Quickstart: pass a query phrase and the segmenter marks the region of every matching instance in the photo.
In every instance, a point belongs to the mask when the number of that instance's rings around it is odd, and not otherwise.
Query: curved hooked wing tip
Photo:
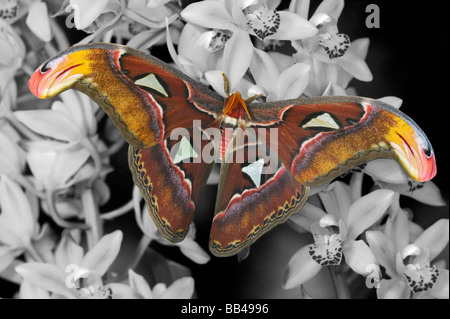
[[[383,148],[382,144],[387,143],[394,157],[408,175],[413,179],[422,182],[430,180],[436,175],[437,171],[434,152],[430,142],[420,127],[410,118],[405,114],[393,107],[381,101],[366,99],[361,103],[366,110],[368,121],[372,121],[372,125],[375,129],[370,133],[380,134],[379,139],[385,142],[379,143],[379,147]]]
[[[40,98],[51,98],[68,89],[75,89],[86,94],[99,104],[111,118],[128,143],[136,147],[149,147],[161,142],[164,132],[161,111],[157,105],[141,90],[126,76],[126,72],[121,68],[120,59],[125,54],[151,65],[145,58],[138,56],[134,50],[123,46],[104,43],[96,43],[72,47],[45,62],[35,71],[29,81],[29,87],[32,93]]]
[[[418,125],[411,119],[404,114],[399,112],[395,112],[391,110],[394,113],[403,121],[398,121],[398,124],[391,134],[390,144],[393,149],[396,158],[410,177],[418,181],[423,182],[430,180],[436,175],[437,170],[434,151],[427,137]]]
[[[395,108],[380,101],[367,99],[361,103],[364,107],[367,113],[368,120],[373,121],[374,133],[378,132],[380,140],[384,140],[389,146],[394,157],[399,163],[405,171],[412,179],[422,182],[430,180],[436,175],[437,170],[434,152],[430,142],[420,127],[409,117]],[[381,148],[383,143],[380,143]]]
[[[289,168],[291,172],[301,184],[311,186],[319,186],[329,182],[350,169],[378,158],[394,158],[411,178],[421,182],[428,181],[436,175],[436,167],[435,156],[431,145],[424,133],[413,120],[401,112],[389,105],[382,102],[366,98],[345,96],[339,97],[327,97],[307,98],[290,101],[286,101],[284,105],[278,107],[280,116],[283,120],[282,124],[268,122],[279,129],[278,135],[289,138],[280,139],[279,156],[284,165]],[[300,141],[299,148],[294,147],[284,141]]]
[[[215,120],[223,108],[223,102],[219,95],[212,92],[206,87],[197,83],[176,69],[149,55],[129,47],[115,44],[103,43],[91,43],[70,48],[45,62],[38,68],[29,81],[29,86],[32,93],[40,98],[51,98],[65,90],[73,88],[84,93],[97,103],[110,117],[128,143],[138,148],[146,148],[161,143],[164,139],[168,138],[173,130],[180,127],[192,128],[192,119],[198,119],[208,123]],[[164,116],[165,112],[171,116]]]
[[[89,44],[73,46],[42,63],[29,80],[29,87],[32,93],[38,97],[45,99],[54,97],[63,91],[72,88],[76,88],[78,82],[85,80],[85,85],[100,77],[108,76],[107,72],[111,65],[119,70],[118,60],[121,54],[131,49],[121,45],[117,45],[106,43],[93,43]]]
[[[90,73],[89,65],[84,56],[87,52],[77,51],[70,54],[70,55],[65,52],[46,61],[36,70],[29,80],[29,88],[32,93],[39,98],[44,99],[51,98],[68,89],[74,85],[81,79],[89,75]]]

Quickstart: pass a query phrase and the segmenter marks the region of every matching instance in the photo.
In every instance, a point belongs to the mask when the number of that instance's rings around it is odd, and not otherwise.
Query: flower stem
[[[99,212],[98,207],[95,201],[92,190],[89,186],[82,192],[81,199],[85,216],[85,222],[89,227],[86,231],[87,237],[88,247],[91,248],[99,241],[103,234],[103,227]]]
[[[59,52],[53,45],[52,43],[48,42],[47,41],[44,45],[44,47],[49,57],[50,56],[56,56]]]
[[[90,180],[92,184],[100,175],[102,167],[102,163],[99,152],[98,151],[90,139],[86,138],[81,141],[81,145],[86,148],[89,152],[94,162],[95,172],[91,177]]]
[[[164,28],[166,23],[165,20],[157,21],[153,21],[148,19],[144,17],[132,10],[128,8],[127,8],[123,11],[123,15],[151,29],[159,29]],[[177,14],[173,14],[172,16],[168,17],[169,23],[173,22],[177,19],[179,15]]]
[[[152,238],[148,236],[145,235],[144,234],[138,244],[136,251],[130,263],[128,269],[135,269],[138,264],[152,240]]]
[[[121,22],[121,18],[123,14],[126,7],[126,2],[124,1],[119,1],[120,6],[121,6],[120,10],[116,16],[110,21],[105,25],[100,28],[93,33],[86,37],[84,39],[77,43],[78,45],[85,44],[86,44],[97,38],[101,36],[105,33],[111,30],[115,27],[119,25]]]
[[[56,195],[55,191],[49,190],[46,193],[46,200],[48,208],[48,209],[53,220],[57,225],[63,228],[67,228],[71,229],[75,228],[80,229],[85,229],[89,226],[83,223],[76,223],[67,221],[62,218],[61,217],[58,212],[56,208],[55,201],[56,203]]]
[[[101,216],[100,216],[102,220],[110,220],[118,217],[123,215],[133,209],[134,205],[134,203],[133,199],[132,199],[124,205],[116,209],[106,213],[101,214]]]
[[[61,51],[67,49],[70,45],[70,44],[63,30],[62,29],[54,19],[50,19],[50,24],[57,44],[57,48]]]
[[[341,271],[340,267],[335,267],[329,266],[331,267],[328,267],[330,273],[331,279],[335,293],[337,299],[351,299],[351,295],[343,274]]]
[[[41,138],[27,127],[16,119],[13,115],[11,115],[7,117],[7,119],[12,126],[22,135],[31,141],[40,140]]]
[[[45,199],[46,196],[45,193],[38,191],[24,175],[16,175],[14,178],[15,181],[24,188],[31,193],[37,197],[41,199]]]
[[[115,141],[112,145],[108,147],[108,149],[100,153],[100,156],[103,157],[110,157],[116,153],[122,148],[125,143],[125,140],[121,138],[119,140]]]

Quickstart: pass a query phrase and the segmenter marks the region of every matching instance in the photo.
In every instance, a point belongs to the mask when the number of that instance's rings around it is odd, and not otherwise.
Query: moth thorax
[[[231,95],[225,99],[224,106],[224,112],[223,114],[236,119],[245,119],[245,115],[247,112],[248,117],[250,117],[248,113],[248,111],[246,103],[239,92],[236,92]]]

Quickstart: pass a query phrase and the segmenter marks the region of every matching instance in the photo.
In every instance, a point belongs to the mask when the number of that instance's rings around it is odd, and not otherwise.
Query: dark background
[[[339,31],[348,35],[353,40],[363,37],[369,37],[371,41],[366,61],[374,76],[374,81],[367,83],[353,80],[350,85],[356,88],[359,95],[374,98],[386,96],[397,96],[404,100],[401,110],[412,118],[424,131],[433,145],[437,161],[438,173],[435,180],[448,204],[448,145],[447,141],[449,124],[447,110],[449,104],[447,100],[449,63],[448,59],[449,39],[449,24],[437,2],[423,3],[419,2],[379,0],[375,1],[348,0],[339,21]],[[177,248],[168,248],[152,242],[151,247],[162,255],[190,268],[196,281],[196,297],[201,298],[299,298],[300,289],[286,291],[281,288],[282,277],[290,257],[299,249],[310,241],[310,235],[300,235],[286,225],[280,225],[270,232],[253,245],[248,258],[239,263],[236,257],[224,258],[213,257],[207,265],[196,265],[181,254]],[[128,201],[131,196],[132,179],[127,166],[126,146],[113,158],[111,163],[115,170],[108,178],[113,200],[101,210],[107,211]],[[207,252],[207,247],[210,225],[213,215],[216,186],[208,186],[203,193],[201,202],[195,214],[195,220],[197,228],[197,240]],[[125,256],[132,252],[141,234],[131,213],[106,225],[107,231],[120,227],[126,234],[121,254]],[[433,207],[424,205],[411,200],[402,200],[402,207],[412,207],[416,219],[423,227],[427,227],[440,218],[448,218],[448,205],[444,207]],[[334,292],[330,288],[328,271],[326,270],[305,287],[312,297],[334,297]],[[380,7],[380,29],[368,29],[365,24],[367,15],[366,6],[372,2]],[[170,58],[165,47],[151,52],[169,63]],[[4,288],[12,292],[13,286],[0,281],[0,292],[4,293]],[[71,31],[75,43],[86,35]],[[310,16],[321,1],[311,0]],[[448,248],[444,256],[448,259]],[[286,8],[284,1],[280,8]],[[139,267],[145,267],[145,260]]]

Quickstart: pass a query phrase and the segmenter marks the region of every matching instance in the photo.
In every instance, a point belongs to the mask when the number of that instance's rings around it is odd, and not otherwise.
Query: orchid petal
[[[81,167],[86,162],[90,155],[89,151],[84,148],[78,147],[80,148],[71,148],[64,151],[57,152],[55,151],[45,151],[43,152],[37,148],[32,148],[27,155],[27,160],[31,170],[37,181],[41,183],[47,189],[54,189],[66,187],[70,178],[74,176]],[[54,142],[52,143],[61,144]]]
[[[363,174],[355,173],[356,174],[352,174],[349,184],[350,189],[351,199],[353,202],[360,198],[362,195],[362,187],[364,175]]]
[[[227,10],[231,15],[233,19],[235,25],[244,30],[250,31],[247,17],[244,12],[249,7],[253,5],[258,5],[259,0],[221,0],[225,5]]]
[[[335,182],[330,184],[326,190],[326,191],[319,193],[320,198],[325,208],[325,211],[329,214],[331,214],[343,220],[348,224],[348,215],[351,204],[350,193],[349,186],[341,182]]]
[[[10,282],[19,285],[23,280],[23,278],[16,272],[15,267],[24,263],[24,262],[18,259],[14,259],[10,265],[0,273],[0,279],[5,279]]]
[[[370,247],[376,259],[386,270],[387,274],[391,277],[395,276],[396,271],[394,261],[394,249],[393,245],[391,241],[385,234],[380,231],[367,231],[365,234]]]
[[[35,35],[41,40],[45,42],[49,42],[51,40],[52,36],[49,17],[48,14],[47,4],[45,2],[37,1],[30,5],[28,10],[28,14],[26,20],[26,24]]]
[[[277,81],[279,76],[279,71],[277,65],[268,53],[258,49],[254,49],[254,53],[250,65],[250,70],[252,75],[255,80],[256,84],[264,88],[268,92],[274,92],[277,85]]]
[[[27,280],[23,280],[20,286],[19,295],[21,300],[22,299],[51,299],[50,293],[48,291],[41,288],[37,286],[32,284]]]
[[[147,6],[148,8],[155,9],[166,4],[173,0],[149,0],[151,1],[147,1]]]
[[[282,0],[266,0],[266,2],[268,9],[273,10],[275,10],[280,4]]]
[[[395,279],[390,279],[386,280],[386,279],[381,280],[379,289],[377,289],[377,295],[378,299],[409,299],[411,294],[410,290],[406,281],[398,278],[393,278]]]
[[[73,238],[68,231],[64,231],[60,242],[56,249],[55,254],[55,261],[57,266],[62,269],[66,269],[69,264],[80,265],[83,258],[84,252],[83,248],[77,244],[75,242]]]
[[[31,263],[27,263],[17,266],[16,270],[24,279],[28,281],[32,284],[36,286],[51,292],[64,296],[68,298],[72,298],[73,296],[70,290],[66,287],[65,283],[66,279],[64,274],[61,269],[54,265],[45,263],[38,263],[35,262]]]
[[[319,221],[319,226],[322,228],[333,227],[331,226],[339,227],[339,219],[335,216],[331,214],[325,214]]]
[[[318,27],[320,27],[326,24],[328,24],[332,22],[332,18],[328,15],[326,13],[322,13],[320,12],[318,13],[313,15],[309,21],[311,23],[315,26]],[[332,26],[335,27],[333,28],[337,30],[337,28],[336,26]],[[319,39],[313,39],[313,41],[317,40]]]
[[[348,218],[349,239],[354,239],[360,235],[365,230],[371,226],[383,216],[390,205],[394,197],[394,192],[389,190],[377,190],[366,195],[355,201],[349,209]]]
[[[138,13],[149,20],[153,21],[153,23],[161,21],[170,16],[172,12],[168,7],[163,5],[172,0],[129,0],[127,2],[130,9]],[[109,2],[116,3],[114,2],[121,3],[117,0],[114,0]],[[117,12],[117,8],[116,10],[110,9],[114,12]],[[108,10],[109,4],[107,8]]]
[[[23,248],[23,238],[17,234],[15,229],[9,226],[11,222],[6,220],[7,219],[3,217],[3,214],[0,214],[0,243],[4,244],[5,245],[9,247],[7,248]]]
[[[96,133],[97,124],[94,113],[96,106],[93,104],[88,96],[79,92],[71,90],[68,90],[61,93],[60,96],[63,102],[63,106],[59,105],[58,110],[56,107],[56,102],[52,105],[52,109],[64,113],[68,118],[72,120],[76,127],[85,135],[92,135]]]
[[[305,230],[309,231],[312,223],[319,220],[324,216],[327,214],[321,209],[313,205],[308,202],[306,202],[301,211],[301,214],[295,214],[290,218],[290,222],[291,221]]]
[[[266,37],[266,39],[291,40],[303,39],[307,38],[312,37],[317,34],[318,30],[307,20],[299,15],[291,12],[285,11],[278,11],[280,18],[280,22],[278,30],[273,34]]]
[[[8,247],[4,246],[0,246],[0,273],[1,273],[10,266],[13,261],[16,257],[17,253],[16,253],[11,249]]]
[[[404,264],[401,252],[397,252],[397,254],[395,256],[395,265],[397,274],[403,274],[403,273],[405,270],[405,264]],[[405,280],[406,282],[406,277]]]
[[[166,284],[164,283],[158,283],[154,285],[152,290],[154,297],[154,299],[160,299],[165,292],[166,292],[167,288]]]
[[[188,57],[192,59],[196,55],[200,53],[212,54],[219,51],[224,48],[225,44],[229,40],[231,36],[231,32],[227,32],[222,30],[209,30],[211,31],[206,31],[197,36],[195,41],[191,40],[190,47],[190,51],[195,51],[193,55]],[[180,55],[182,52],[180,50]]]
[[[2,58],[0,62],[1,70],[6,72],[2,73],[2,80],[0,84],[0,91],[4,93],[8,86],[8,82],[13,79],[16,69],[22,65],[23,59],[25,55],[25,45],[21,38],[12,27],[2,19],[0,21],[0,28],[2,36],[0,38],[0,55]]]
[[[347,72],[357,79],[361,81],[369,82],[373,80],[373,76],[370,70],[365,61],[356,54],[352,52],[351,47],[343,56],[336,59],[336,63],[340,66]]]
[[[171,284],[165,291],[161,296],[161,299],[187,299],[191,298],[194,292],[194,279],[191,277],[184,277],[179,279],[178,279]]]
[[[430,296],[430,297],[440,299],[449,299],[449,270],[445,269],[439,269],[439,276],[433,288],[425,292]]]
[[[38,189],[42,188],[49,189],[55,188],[51,179],[52,166],[55,161],[57,157],[57,152],[42,152],[37,149],[31,149],[27,155],[27,161],[29,165],[31,171],[36,180],[36,184]]]
[[[302,248],[293,255],[290,260],[284,275],[283,282],[283,289],[291,289],[299,286],[305,283],[311,279],[318,274],[322,267],[315,261],[311,258],[310,254],[310,250],[311,244]]]
[[[41,227],[40,231],[34,239],[33,244],[37,252],[42,258],[45,262],[54,263],[55,258],[54,257],[54,253],[56,236],[48,223],[44,223]],[[39,205],[39,203],[36,204]],[[38,209],[38,207],[35,208]]]
[[[310,5],[310,0],[292,0],[289,5],[289,11],[297,14],[301,16],[306,19],[308,18],[309,9]]]
[[[208,85],[210,83],[205,83],[205,81],[203,78],[203,71],[197,67],[194,63],[182,55],[178,55],[176,59],[176,64],[178,69],[182,71],[187,75],[196,80],[204,84]]]
[[[94,22],[101,14],[105,9],[109,2],[109,0],[98,0],[94,1],[86,0],[70,0],[70,5],[74,11],[74,21],[75,25],[78,30],[82,30],[86,28]]]
[[[277,86],[277,96],[278,100],[285,100],[292,99],[300,97],[303,92],[307,86],[309,82],[309,78],[310,66],[304,63],[297,63],[285,70],[281,73],[278,79]]]
[[[13,177],[21,173],[25,163],[25,152],[7,135],[0,131],[0,174],[5,174],[9,176],[9,177]]]
[[[216,1],[200,1],[202,2],[193,3],[187,6],[181,13],[182,18],[189,22],[203,27],[215,29],[233,30],[237,28],[233,23],[233,19],[222,2]]]
[[[446,247],[449,241],[449,219],[440,219],[428,228],[415,240],[414,244],[419,247],[426,247],[430,249],[430,254],[429,258],[432,260],[437,257],[440,252]]]
[[[51,178],[55,184],[59,187],[66,187],[72,177],[79,172],[82,167],[86,162],[90,156],[90,154],[88,150],[79,146],[78,148],[72,148],[65,151],[59,152],[58,151],[57,158],[53,164],[52,170],[52,174]]]
[[[316,15],[320,13],[324,13],[333,18],[337,20],[340,16],[341,13],[344,7],[344,1],[342,0],[323,0],[317,8],[312,18],[311,19]]]
[[[406,259],[408,257],[414,257],[414,261],[416,261],[417,257],[420,256],[421,258],[420,257],[421,260],[428,259],[429,255],[429,249],[426,248],[422,250],[421,248],[414,244],[409,244],[401,251],[401,255],[402,259]]]
[[[339,234],[341,238],[347,238],[348,236],[348,231],[347,227],[345,223],[341,218],[339,221]]]
[[[330,81],[327,87],[323,93],[322,96],[346,96],[347,94],[346,90],[342,87],[338,85],[331,82]]]
[[[210,256],[204,251],[198,243],[193,240],[186,240],[178,244],[179,247],[181,252],[187,257],[191,260],[198,264],[205,264],[210,261]]]
[[[241,93],[241,94],[244,99],[244,100],[248,98],[253,97],[256,95],[259,95],[260,93],[255,94],[251,92],[253,87],[255,87],[254,83],[248,80],[244,77],[240,79],[240,80],[235,86],[235,90]]]
[[[430,181],[426,182],[422,184],[418,184],[419,186],[415,187],[411,187],[410,183],[396,184],[389,184],[381,181],[377,182],[384,188],[390,189],[401,194],[402,195],[407,196],[425,204],[433,206],[445,206],[446,203],[439,189],[434,182]]]
[[[283,71],[292,66],[297,62],[291,55],[284,54],[276,51],[269,51],[271,52],[267,52],[277,66],[279,71]]]
[[[400,209],[397,213],[393,220],[392,225],[391,233],[386,235],[391,238],[394,245],[394,251],[400,252],[410,243],[409,234],[409,219],[406,211]]]
[[[100,276],[104,275],[118,255],[123,236],[121,230],[116,231],[106,235],[102,237],[98,243],[85,255],[80,265],[82,268],[86,268],[90,270],[95,270]]]
[[[424,229],[419,225],[411,221],[409,223],[409,237],[411,242],[413,242],[423,233]]]
[[[28,199],[18,184],[12,181],[7,176],[2,176],[0,182],[0,200],[2,211],[0,217],[0,221],[11,230],[10,237],[5,234],[0,235],[0,241],[7,243],[14,244],[18,246],[27,247],[35,234],[37,224]]]
[[[270,92],[266,91],[262,86],[256,85],[251,85],[247,91],[247,96],[250,97],[258,95],[267,97],[268,95],[269,97]],[[240,92],[239,89],[238,91]]]
[[[366,276],[370,274],[370,270],[372,265],[378,265],[375,257],[371,250],[364,241],[360,240],[356,241],[352,240],[346,240],[343,245],[343,253],[345,257],[345,261],[350,268],[355,272],[361,275]],[[381,276],[381,274],[377,274],[375,275]]]
[[[0,86],[0,91],[2,95],[0,99],[0,117],[5,117],[5,115],[9,116],[12,110],[17,104],[18,93],[17,84],[15,80],[10,80],[6,74],[9,72],[2,67],[0,67],[0,75],[2,79]],[[8,130],[7,126],[3,125],[4,132],[5,134]],[[13,78],[15,73],[14,69],[10,70]],[[4,53],[0,51],[0,56]],[[1,41],[0,39],[0,45],[3,45]]]
[[[77,141],[80,137],[80,132],[70,119],[63,114],[52,110],[30,110],[26,111],[18,111],[14,112],[15,117],[21,122],[35,132],[58,140],[67,141]],[[62,102],[54,102],[58,104]]]
[[[378,159],[367,163],[364,169],[364,173],[368,174],[375,180],[393,184],[400,184],[409,182],[408,176],[404,172],[404,171],[397,162],[389,159]]]
[[[366,59],[367,56],[370,43],[370,39],[368,38],[360,38],[351,42],[351,51],[355,53],[357,55],[362,59]]]
[[[153,299],[153,294],[150,287],[147,282],[144,278],[143,276],[139,275],[132,270],[130,269],[128,273],[129,274],[129,278],[130,286],[139,294],[145,299]]]
[[[203,43],[201,38],[206,31],[204,28],[188,23],[187,23],[183,29],[181,33],[178,45],[178,54],[185,57],[188,60],[192,62],[195,66],[203,71],[207,71],[207,63],[208,57],[211,53],[207,51],[206,46],[207,48],[208,43]]]
[[[226,43],[223,55],[223,59],[224,71],[230,83],[230,90],[233,90],[234,88],[247,71],[251,62],[253,54],[253,45],[247,32],[239,29],[234,31],[232,36]]]
[[[395,96],[385,96],[387,97],[383,97],[376,100],[381,101],[390,105],[397,109],[401,109],[400,108],[403,103],[403,100]]]
[[[163,238],[163,240],[165,239],[158,230],[149,213],[146,206],[145,205],[142,209],[143,214],[142,212],[141,216],[142,220],[141,229],[145,235],[153,239],[159,239]]]
[[[129,286],[125,284],[119,283],[111,283],[106,285],[102,288],[107,291],[109,291],[108,290],[112,292],[111,295],[113,299],[136,299],[136,292]]]

